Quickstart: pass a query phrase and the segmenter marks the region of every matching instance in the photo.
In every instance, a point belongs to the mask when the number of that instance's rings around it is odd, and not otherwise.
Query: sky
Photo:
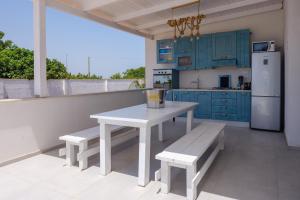
[[[47,57],[57,59],[65,64],[67,59],[68,69],[71,73],[87,73],[88,57],[91,57],[91,73],[100,75],[106,78],[117,72],[123,72],[129,68],[136,68],[145,65],[145,41],[143,37],[138,36],[128,33],[97,23],[55,10],[51,8],[47,8],[46,23],[47,53]],[[33,49],[33,19],[32,2],[29,0],[0,0],[1,4],[0,9],[0,30],[6,34],[5,39],[11,40],[19,46],[24,48]]]

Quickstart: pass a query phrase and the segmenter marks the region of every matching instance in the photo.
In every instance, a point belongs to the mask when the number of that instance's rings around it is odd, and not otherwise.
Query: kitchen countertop
[[[200,91],[215,92],[251,92],[251,90],[245,90],[229,89],[207,89],[201,88],[203,89],[199,88],[201,89],[193,88],[195,89],[191,88],[185,88],[181,89],[171,89],[176,91],[180,90],[178,91]]]

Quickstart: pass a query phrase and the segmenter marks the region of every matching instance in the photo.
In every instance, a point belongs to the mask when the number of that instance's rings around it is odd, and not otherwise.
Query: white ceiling
[[[166,32],[172,31],[166,23],[168,19],[172,18],[172,8],[174,8],[173,13],[174,18],[183,17],[193,15],[197,15],[198,0],[47,0],[48,6],[86,18],[120,29],[149,38],[153,38],[154,35]],[[244,16],[256,14],[281,9],[283,0],[201,0],[200,8],[201,14],[207,15],[207,18],[202,22],[205,24],[232,19]],[[183,7],[175,8],[182,5]]]

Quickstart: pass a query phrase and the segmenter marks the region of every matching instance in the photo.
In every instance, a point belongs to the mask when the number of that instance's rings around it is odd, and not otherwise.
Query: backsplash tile
[[[185,71],[181,71],[180,74],[180,88],[196,88],[198,84],[192,83],[192,81],[196,81],[198,77],[200,80],[200,88],[207,88],[218,87],[218,79],[219,75],[231,75],[232,82],[232,86],[233,88],[237,87],[238,81],[238,76],[242,75],[243,77],[244,75],[244,82],[250,82],[251,80],[251,70],[252,69],[248,68],[243,69],[234,67],[226,67],[222,68],[207,70],[201,70]]]

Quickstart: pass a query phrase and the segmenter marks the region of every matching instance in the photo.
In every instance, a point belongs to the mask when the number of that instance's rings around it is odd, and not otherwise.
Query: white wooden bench
[[[221,123],[203,122],[188,134],[184,136],[168,147],[162,152],[156,155],[156,159],[161,160],[161,169],[155,172],[155,179],[157,180],[161,179],[161,192],[165,194],[169,192],[170,188],[170,167],[177,167],[186,169],[187,171],[186,183],[187,187],[187,199],[192,200],[196,199],[197,193],[197,186],[210,166],[220,150],[224,149],[224,130],[225,124]],[[201,167],[199,171],[197,171],[197,162],[206,151],[212,147],[213,147],[213,151],[209,155],[207,159]]]
[[[80,170],[86,169],[87,167],[89,157],[96,154],[100,152],[99,142],[92,144],[94,145],[88,146],[89,142],[96,139],[100,137],[100,128],[99,126],[87,129],[78,132],[62,136],[58,139],[66,142],[66,147],[59,150],[59,156],[66,156],[66,164],[69,166],[73,166],[76,160],[79,162],[79,166]],[[112,126],[112,147],[125,142],[138,136],[138,133],[135,128],[131,128],[119,126]],[[79,151],[76,159],[75,151],[75,146],[79,146]]]

